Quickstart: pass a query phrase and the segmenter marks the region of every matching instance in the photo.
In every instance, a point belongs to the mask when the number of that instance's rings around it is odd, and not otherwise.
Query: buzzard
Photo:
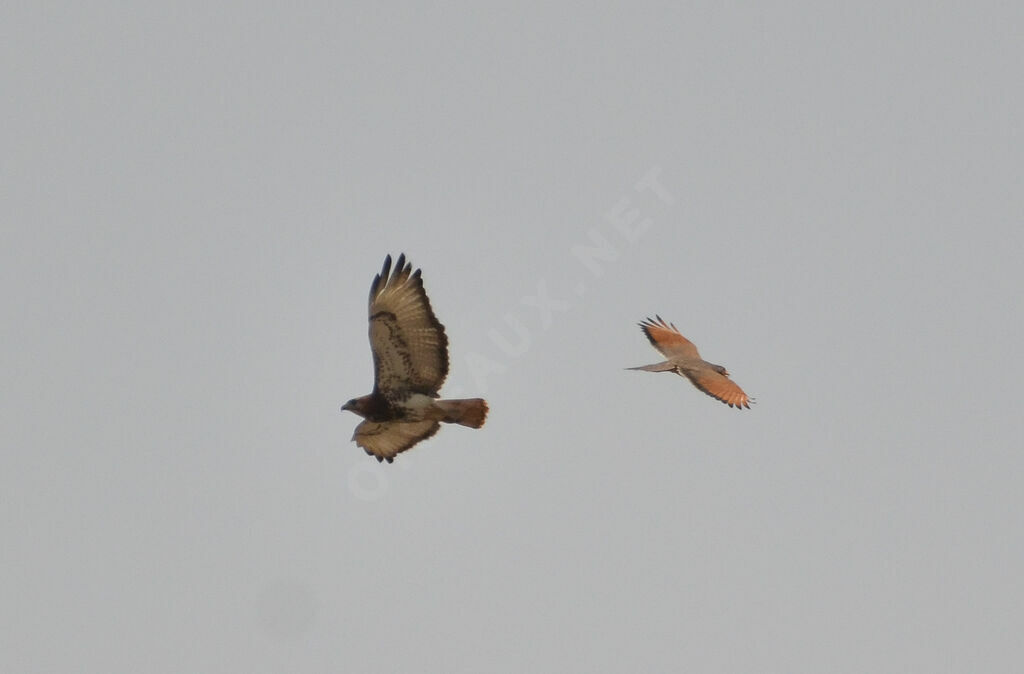
[[[655,372],[674,372],[689,379],[699,390],[731,407],[748,408],[753,399],[748,397],[740,387],[730,379],[728,371],[722,366],[710,363],[701,358],[695,345],[683,336],[673,324],[666,323],[660,316],[656,316],[656,320],[646,319],[639,324],[642,331],[656,349],[669,359],[663,362],[628,369]]]
[[[439,390],[447,375],[449,367],[448,342],[443,325],[436,319],[424,289],[419,268],[414,272],[402,253],[393,270],[391,255],[386,256],[381,273],[374,278],[369,295],[369,336],[375,370],[374,388],[370,394],[347,401],[340,409],[351,411],[365,419],[356,428],[352,439],[369,454],[381,461],[393,462],[395,456],[436,433],[441,422],[459,424],[473,428],[481,428],[489,409],[484,399],[438,400]]]

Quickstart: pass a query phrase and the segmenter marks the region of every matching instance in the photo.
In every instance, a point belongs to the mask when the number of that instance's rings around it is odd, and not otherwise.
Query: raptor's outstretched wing
[[[664,321],[659,315],[655,320],[648,318],[639,324],[645,335],[656,349],[668,358],[700,359],[696,346],[682,335],[675,326]]]
[[[419,268],[414,272],[402,253],[392,273],[390,254],[386,259],[381,273],[376,276],[371,286],[369,301],[369,337],[375,365],[375,391],[390,399],[412,392],[436,396],[448,373],[448,342],[443,325],[436,319],[424,289]]]
[[[392,462],[397,454],[409,449],[419,442],[434,435],[438,430],[440,425],[438,421],[428,420],[409,422],[392,421],[384,422],[375,422],[366,420],[357,425],[352,439],[369,454],[376,457],[380,461]]]

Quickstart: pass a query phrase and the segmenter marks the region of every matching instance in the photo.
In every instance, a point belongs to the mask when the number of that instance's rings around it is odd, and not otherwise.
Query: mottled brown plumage
[[[748,408],[753,399],[748,397],[739,386],[730,379],[728,371],[722,366],[710,363],[701,358],[695,345],[683,336],[673,324],[666,323],[659,315],[655,320],[648,318],[639,324],[641,329],[655,348],[668,359],[659,363],[627,369],[657,372],[674,372],[689,379],[699,390],[731,407]]]
[[[393,462],[395,456],[436,433],[441,422],[459,424],[475,428],[482,427],[488,411],[486,402],[482,399],[436,400],[449,369],[448,342],[444,328],[434,314],[424,289],[419,268],[414,272],[401,254],[392,272],[390,254],[386,258],[382,271],[371,284],[369,299],[369,335],[375,368],[375,384],[370,394],[349,401],[340,409],[354,412],[366,419],[355,428],[353,440],[369,454],[381,461]]]

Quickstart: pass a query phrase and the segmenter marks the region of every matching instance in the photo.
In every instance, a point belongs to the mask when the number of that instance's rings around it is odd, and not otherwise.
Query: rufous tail
[[[479,428],[483,426],[488,412],[488,407],[485,400],[477,398],[473,399],[438,400],[434,402],[445,414],[444,423],[455,423],[473,428]]]

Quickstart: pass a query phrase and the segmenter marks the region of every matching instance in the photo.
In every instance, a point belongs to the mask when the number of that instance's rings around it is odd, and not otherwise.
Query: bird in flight
[[[666,323],[659,315],[655,320],[647,318],[638,325],[654,347],[668,359],[659,363],[626,369],[654,372],[674,372],[689,379],[694,386],[706,394],[732,407],[749,409],[749,403],[755,401],[746,395],[740,387],[730,379],[728,371],[722,366],[710,363],[701,358],[695,345],[683,336],[673,324]]]
[[[375,368],[375,381],[372,393],[348,401],[341,408],[365,418],[356,428],[352,439],[369,454],[381,461],[393,462],[395,456],[436,433],[442,421],[480,429],[484,422],[489,409],[484,399],[439,400],[439,390],[447,375],[449,367],[448,342],[444,327],[436,318],[424,289],[420,269],[414,271],[401,254],[393,271],[391,255],[386,257],[381,273],[374,278],[369,295],[369,337]]]

